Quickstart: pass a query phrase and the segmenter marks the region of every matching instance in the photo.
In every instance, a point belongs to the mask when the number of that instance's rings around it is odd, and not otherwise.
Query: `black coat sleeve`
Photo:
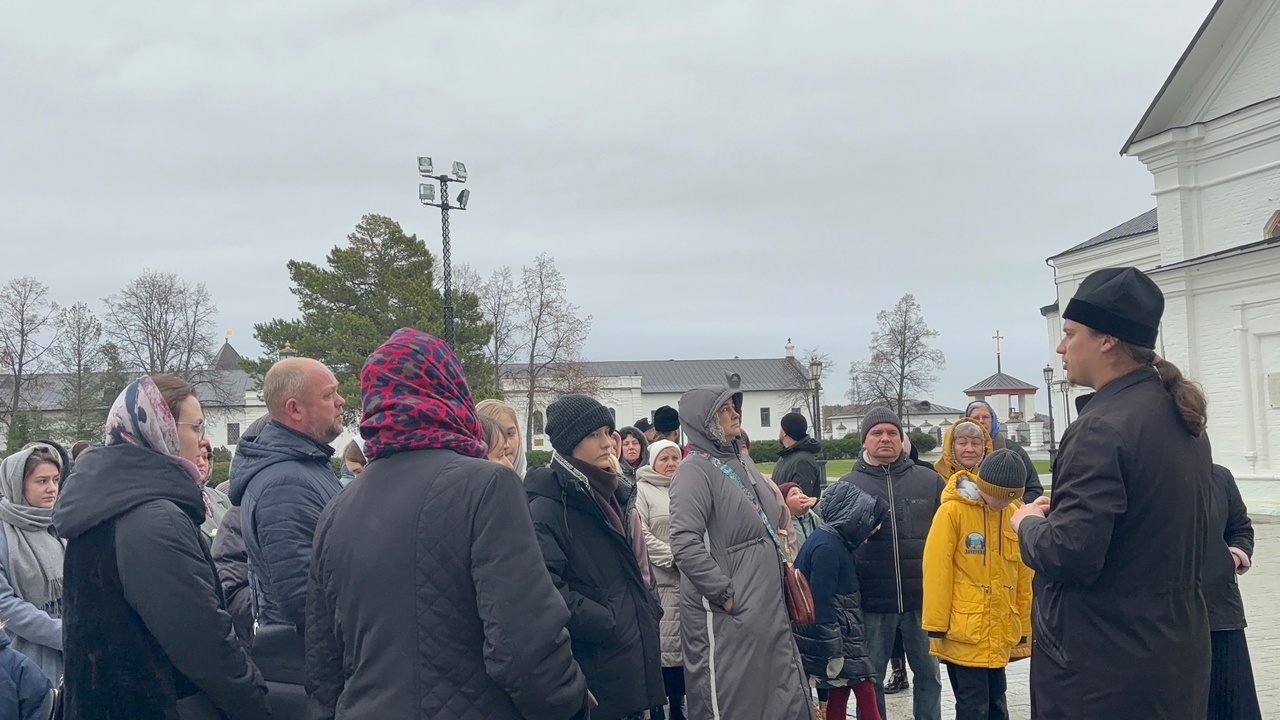
[[[1019,528],[1019,543],[1025,564],[1048,579],[1087,585],[1095,581],[1103,568],[1116,521],[1127,509],[1128,495],[1124,480],[1119,442],[1120,435],[1101,418],[1089,417],[1077,420],[1072,426],[1069,442],[1064,441],[1063,454],[1058,461],[1052,511],[1046,519],[1033,516],[1025,518]]]
[[[1234,547],[1239,549],[1252,559],[1254,548],[1254,532],[1248,512],[1239,490],[1238,486],[1229,470],[1220,466],[1214,466],[1213,472],[1225,474],[1225,488],[1227,492],[1227,521],[1224,533],[1224,539],[1228,547]]]
[[[1044,495],[1044,488],[1039,478],[1039,474],[1035,467],[1034,463],[1025,449],[1018,443],[1008,441],[1007,446],[1011,447],[1020,457],[1026,469],[1026,479],[1024,485],[1024,494],[1021,500],[1025,503],[1030,503]]]
[[[142,504],[116,521],[116,558],[124,595],[176,668],[199,688],[232,720],[263,719],[270,717],[265,686],[261,676],[236,637],[231,617],[223,610],[214,569],[199,528],[171,502],[158,500]]]
[[[564,506],[548,498],[539,497],[533,499],[529,504],[538,546],[541,551],[543,562],[555,586],[562,596],[570,614],[568,629],[572,636],[583,641],[597,643],[610,641],[614,636],[616,623],[611,610],[601,603],[582,594],[569,585],[570,574],[569,561],[566,551],[568,544],[563,522]]]
[[[484,656],[487,673],[509,694],[522,716],[531,720],[556,720],[572,716],[586,706],[587,682],[572,655],[567,627],[571,617],[565,603],[543,567],[544,559],[540,554],[525,494],[518,477],[511,471],[495,466],[498,471],[490,478],[476,506],[471,538],[472,576],[480,618],[485,632]]]
[[[331,516],[327,514],[321,516],[316,532],[314,552],[310,569],[306,605],[305,637],[306,641],[305,670],[311,720],[332,720],[335,716],[337,703],[345,684],[343,664],[343,640],[339,635],[329,594],[325,557],[325,544]]]
[[[212,544],[212,554],[228,612],[232,617],[237,635],[246,648],[252,640],[254,622],[251,592],[248,579],[248,558],[241,527],[241,508],[237,506],[227,512]]]

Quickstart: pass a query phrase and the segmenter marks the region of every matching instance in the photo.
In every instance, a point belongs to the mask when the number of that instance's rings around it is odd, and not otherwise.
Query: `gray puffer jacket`
[[[776,489],[740,451],[738,439],[726,439],[718,418],[718,409],[730,399],[740,410],[742,394],[721,386],[704,386],[685,392],[680,401],[680,419],[692,451],[676,472],[671,489],[671,544],[676,565],[681,571],[680,618],[689,715],[696,718],[769,719],[812,719],[806,676],[794,641],[782,591],[782,560],[752,500],[772,519],[790,517]],[[720,468],[727,468],[745,484],[746,491]],[[724,609],[731,598],[732,609]]]

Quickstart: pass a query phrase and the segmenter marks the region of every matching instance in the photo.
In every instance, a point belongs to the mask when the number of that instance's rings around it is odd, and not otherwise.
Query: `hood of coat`
[[[263,470],[275,464],[294,461],[328,465],[335,451],[330,445],[321,443],[272,419],[256,437],[241,439],[237,446],[235,462],[230,472],[230,499],[239,506],[252,479]]]
[[[854,471],[859,473],[878,476],[883,476],[885,466],[873,464],[869,461],[867,452],[864,450],[859,456],[854,468]],[[894,475],[899,475],[904,472],[907,467],[915,465],[905,451],[900,454],[899,458],[888,466],[889,472]]]
[[[703,452],[719,458],[738,457],[740,450],[739,439],[727,440],[719,423],[718,409],[731,399],[740,414],[742,405],[743,393],[723,386],[709,385],[694,388],[684,393],[679,400],[679,415],[684,433],[688,436],[689,447],[694,451]]]
[[[989,457],[994,451],[994,447],[992,439],[981,422],[968,418],[964,418],[949,426],[944,435],[942,446],[942,454],[940,459],[934,463],[934,467],[944,479],[948,480],[956,473],[965,469],[955,457],[953,445],[954,435],[956,428],[963,424],[968,423],[977,427],[983,434],[985,448],[983,458]]]
[[[33,452],[42,447],[52,453],[55,457],[59,457],[60,468],[60,474],[65,477],[65,470],[66,456],[58,456],[57,449],[47,441],[36,441],[29,444],[21,450],[3,459],[0,463],[0,496],[17,505],[31,507],[25,498],[24,491],[25,469],[27,461]]]
[[[71,539],[144,503],[158,499],[171,501],[190,517],[197,526],[206,520],[206,510],[203,494],[184,467],[171,457],[130,443],[92,449],[81,455],[61,491],[54,508],[53,517],[54,527],[60,537]]]
[[[799,452],[808,452],[816,455],[821,453],[822,449],[820,441],[812,436],[806,436],[804,439],[797,442],[790,447],[782,449],[779,454],[781,458]]]
[[[644,483],[661,488],[669,488],[673,479],[659,474],[651,465],[645,465],[636,470],[636,478],[638,483]]]
[[[650,456],[648,450],[648,442],[643,433],[635,427],[628,426],[622,428],[618,431],[621,438],[633,437],[638,440],[641,448],[641,454],[639,460],[635,463],[630,463],[624,458],[619,458],[622,463],[633,470],[635,470],[650,463]]]
[[[865,492],[849,482],[836,482],[824,492],[820,501],[818,511],[823,519],[822,525],[841,537],[851,550],[855,550],[866,541],[887,516],[889,509],[887,501],[881,498]]]
[[[68,476],[74,464],[74,462],[65,447],[56,441],[49,439],[36,439],[27,444],[32,445],[37,444],[49,446],[59,455],[60,459],[61,478],[63,482]]]
[[[941,497],[941,503],[956,502],[969,505],[982,506],[984,503],[970,472],[962,470],[952,475],[948,480]]]

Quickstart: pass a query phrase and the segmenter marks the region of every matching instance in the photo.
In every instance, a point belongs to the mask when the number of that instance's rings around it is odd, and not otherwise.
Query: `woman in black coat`
[[[1212,470],[1209,523],[1203,574],[1203,590],[1209,615],[1212,651],[1208,720],[1260,720],[1261,716],[1245,634],[1246,618],[1237,578],[1249,570],[1254,547],[1254,534],[1249,516],[1233,476],[1227,468],[1214,464]]]
[[[106,446],[82,454],[54,508],[53,523],[59,535],[67,539],[63,601],[65,676],[64,719],[129,718],[139,720],[179,720],[214,718],[265,720],[270,716],[263,678],[237,639],[221,593],[207,541],[199,526],[209,517],[194,462],[205,427],[194,387],[174,375],[158,375],[133,381],[115,401],[106,424]]]
[[[659,620],[662,608],[650,582],[647,552],[632,490],[611,470],[616,451],[613,440],[614,426],[609,411],[595,400],[581,395],[567,395],[548,407],[546,429],[556,453],[549,467],[531,470],[524,481],[530,509],[545,564],[570,611],[569,631],[574,654],[600,707],[591,711],[592,719],[611,720],[638,717],[666,701],[661,668]]]

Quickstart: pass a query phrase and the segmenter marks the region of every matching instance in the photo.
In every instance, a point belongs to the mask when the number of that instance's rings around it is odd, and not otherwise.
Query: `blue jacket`
[[[18,720],[37,720],[42,717],[42,705],[53,686],[52,682],[34,662],[11,647],[11,643],[8,635],[0,631],[0,717]]]
[[[321,512],[342,488],[329,465],[334,449],[272,420],[257,436],[241,438],[230,476],[232,502],[242,508],[242,528],[248,559],[250,582],[259,624],[292,624],[301,630],[304,626],[306,594],[312,554],[312,542]]]

